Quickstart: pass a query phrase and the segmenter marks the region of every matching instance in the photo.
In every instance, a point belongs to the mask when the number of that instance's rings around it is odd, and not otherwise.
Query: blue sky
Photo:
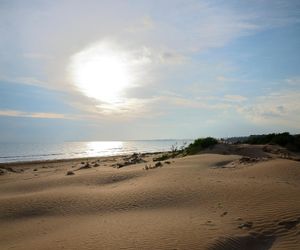
[[[10,1],[0,0],[0,140],[4,142],[25,142],[79,140],[110,140],[176,138],[194,138],[204,136],[223,137],[286,131],[300,134],[300,2],[287,0],[241,1],[93,1],[66,0],[58,1]]]

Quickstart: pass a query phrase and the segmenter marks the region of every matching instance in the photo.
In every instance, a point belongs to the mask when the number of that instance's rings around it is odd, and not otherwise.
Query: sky
[[[296,0],[197,0],[128,1],[74,0],[18,0],[0,0],[0,142],[40,142],[153,139],[213,137],[225,137],[278,132],[300,133],[300,2]]]

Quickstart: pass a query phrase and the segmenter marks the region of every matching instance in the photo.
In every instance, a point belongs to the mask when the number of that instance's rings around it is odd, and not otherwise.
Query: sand
[[[210,249],[214,250],[223,249],[262,249],[300,249],[300,162],[291,157],[258,147],[242,145],[239,150],[227,150],[227,146],[202,154],[171,159],[167,162],[162,162],[162,166],[154,168],[155,163],[151,161],[155,155],[141,155],[143,162],[117,168],[117,163],[129,161],[123,157],[113,157],[16,164],[1,164],[2,173],[0,177],[0,249]],[[151,169],[145,170],[146,163]]]

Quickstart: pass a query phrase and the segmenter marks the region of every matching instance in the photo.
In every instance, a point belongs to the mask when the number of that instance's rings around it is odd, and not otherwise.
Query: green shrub
[[[187,147],[185,149],[185,153],[188,154],[195,154],[205,149],[213,146],[217,144],[218,142],[215,138],[209,137],[205,138],[201,138],[197,139]]]

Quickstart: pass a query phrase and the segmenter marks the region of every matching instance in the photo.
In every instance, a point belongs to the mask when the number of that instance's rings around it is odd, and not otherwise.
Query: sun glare
[[[72,82],[75,86],[88,97],[94,98],[100,101],[108,103],[117,103],[122,98],[122,94],[126,87],[129,87],[133,82],[133,73],[130,69],[130,63],[124,51],[121,51],[107,44],[100,43],[84,50],[74,55],[71,60],[71,66],[70,64]]]

